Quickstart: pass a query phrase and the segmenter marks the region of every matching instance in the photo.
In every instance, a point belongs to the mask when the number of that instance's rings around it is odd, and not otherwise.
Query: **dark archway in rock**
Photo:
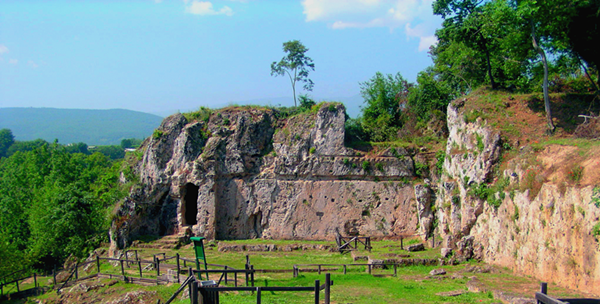
[[[187,183],[185,187],[181,209],[183,222],[183,225],[193,225],[197,224],[197,212],[198,214],[197,203],[199,190],[199,186],[193,185],[195,184]]]

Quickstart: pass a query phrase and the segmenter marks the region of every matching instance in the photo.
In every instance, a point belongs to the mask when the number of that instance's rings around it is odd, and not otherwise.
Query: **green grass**
[[[580,155],[584,155],[590,149],[594,147],[600,146],[600,141],[594,140],[585,139],[569,138],[558,138],[554,139],[550,139],[539,143],[530,144],[534,149],[538,151],[545,149],[546,146],[551,145],[576,146],[580,149]]]
[[[443,279],[429,278],[429,272],[441,266],[419,266],[397,267],[398,275],[394,278],[392,269],[373,269],[373,275],[367,274],[365,266],[348,267],[347,275],[343,274],[341,267],[330,271],[334,284],[331,288],[331,303],[486,303],[498,302],[488,293],[467,293],[454,297],[436,295],[437,293],[451,291],[466,291],[466,283],[473,275],[491,289],[509,289],[521,296],[531,296],[538,287],[538,282],[528,277],[516,276],[506,269],[498,269],[491,273],[464,273],[465,264],[453,266],[442,266],[448,273]],[[323,250],[301,250],[289,252],[278,251],[272,252],[219,252],[216,247],[207,247],[206,254],[209,263],[227,265],[240,269],[244,268],[246,254],[250,256],[250,260],[256,269],[291,269],[287,273],[266,273],[256,272],[255,277],[255,286],[314,286],[317,279],[324,283],[326,270],[320,275],[315,272],[301,272],[299,276],[294,278],[291,271],[293,264],[347,264],[364,262],[353,262],[351,255]],[[120,282],[111,286],[107,284],[110,280],[102,279],[90,283],[108,285],[90,292],[103,301],[113,300],[131,291],[140,290],[156,292],[155,298],[164,302],[178,289],[178,284],[154,286],[142,286]],[[439,258],[439,249],[427,249],[421,252],[407,252],[399,248],[400,241],[372,241],[373,248],[371,252],[360,250],[359,254],[368,255],[374,258],[383,258],[386,253],[410,254],[412,258]],[[313,292],[262,292],[263,303],[311,303],[315,297]],[[332,241],[243,240],[239,241],[220,241],[229,244],[275,244],[279,246],[298,244],[334,245]],[[139,255],[142,259],[151,260],[153,254],[165,252],[167,256],[173,256],[177,253],[184,257],[193,258],[194,254],[190,245],[176,250],[152,249],[140,249]],[[256,303],[256,295],[249,292],[226,292],[219,295],[223,303]],[[101,273],[121,274],[120,266],[113,266],[104,260],[101,264]],[[54,290],[35,299],[47,299],[51,302],[59,297]],[[138,269],[136,264],[126,269],[126,275],[137,277]],[[404,246],[421,242],[419,238],[409,238],[404,240]],[[571,296],[578,296],[553,286],[552,291]],[[144,278],[155,278],[155,270],[144,271]],[[179,297],[174,303],[189,303],[189,299]],[[238,275],[239,286],[244,286],[243,275]],[[484,266],[486,264],[470,262],[471,265]],[[218,280],[219,275],[213,274],[210,279]],[[24,301],[11,301],[10,303],[27,303]],[[161,263],[175,264],[173,260]],[[94,266],[90,273],[95,273],[96,269]],[[186,277],[182,273],[181,280]],[[321,291],[321,301],[324,295]]]

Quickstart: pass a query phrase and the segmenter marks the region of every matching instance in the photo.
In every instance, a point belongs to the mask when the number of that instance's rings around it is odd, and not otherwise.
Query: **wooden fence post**
[[[159,277],[160,275],[160,263],[159,258],[158,260],[155,256],[154,259],[156,268],[157,276],[157,282]]]
[[[143,277],[142,272],[141,262],[142,261],[138,260],[138,265],[140,277],[141,278]]]
[[[347,265],[343,265],[343,274],[346,275],[347,273]]]
[[[179,262],[180,257],[179,253],[176,253],[176,257],[177,271],[177,282],[180,283],[180,260]],[[136,254],[137,256],[137,252],[136,250]]]
[[[371,274],[372,272],[372,264],[368,264],[368,274]]]
[[[77,281],[78,277],[78,268],[79,262],[77,262],[75,266],[75,278]]]
[[[254,267],[253,265],[249,266],[251,267],[251,286],[254,287],[254,282],[255,284],[254,279],[255,279],[254,272]]]
[[[320,286],[320,282],[319,280],[315,280],[315,304],[319,304],[320,300],[319,301]]]
[[[247,263],[245,266],[245,275],[246,287],[250,286],[249,285],[249,271],[248,273],[249,267]]]
[[[191,294],[190,298],[191,300],[191,304],[198,304],[198,282],[194,281],[192,282],[191,283]]]
[[[96,255],[96,260],[97,272],[99,275],[100,271],[100,259],[98,255]]]
[[[227,284],[228,280],[228,273],[226,272],[224,272],[224,276],[225,284]],[[225,265],[224,270],[228,270],[228,266],[226,266]]]
[[[540,293],[545,294],[547,294],[547,283],[545,282],[541,282],[540,285],[541,285],[540,288]]]
[[[124,268],[123,260],[120,260],[120,264],[121,270],[123,277],[125,277]]]
[[[326,277],[325,289],[324,292],[325,304],[330,304],[330,293],[331,277],[330,279],[331,274],[327,272]]]
[[[403,243],[403,237],[400,238],[400,242],[401,244],[400,243],[401,250],[404,250]]]
[[[394,276],[397,276],[397,265],[398,264],[394,263]]]
[[[321,272],[321,265],[318,265],[318,273],[320,276]]]
[[[257,287],[256,289],[257,295],[257,304],[261,304],[261,287]]]

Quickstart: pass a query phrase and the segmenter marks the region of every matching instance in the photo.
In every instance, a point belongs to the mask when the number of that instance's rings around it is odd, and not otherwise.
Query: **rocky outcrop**
[[[541,185],[539,190],[529,189],[523,191],[519,186],[527,178],[534,178],[543,171],[539,167],[550,168],[558,165],[549,158],[543,159],[537,167],[531,167],[525,160],[537,159],[530,149],[522,148],[519,156],[507,164],[505,171],[498,174],[508,185],[505,189],[495,193],[490,191],[487,184],[494,182],[491,171],[498,160],[500,148],[500,138],[497,131],[480,118],[476,122],[465,123],[461,101],[456,101],[448,107],[448,125],[450,135],[448,139],[443,173],[439,185],[435,204],[438,223],[436,232],[443,237],[445,250],[454,249],[454,256],[462,259],[477,258],[489,263],[502,266],[533,276],[538,279],[589,292],[600,293],[600,245],[591,232],[600,217],[600,208],[593,201],[595,187],[567,186],[549,181]],[[555,147],[545,148],[558,156],[560,151]]]
[[[118,211],[111,229],[111,243],[114,248],[126,246],[139,235],[147,234],[160,235],[180,233],[184,229],[191,229],[192,234],[214,239],[270,238],[275,239],[333,239],[336,233],[347,235],[383,236],[398,234],[413,234],[417,232],[428,233],[433,219],[430,210],[432,195],[428,186],[414,186],[407,181],[415,178],[413,156],[404,149],[391,148],[376,155],[368,156],[344,146],[345,108],[340,104],[331,103],[321,106],[317,112],[305,113],[289,117],[275,110],[255,107],[222,109],[199,121],[190,121],[180,114],[168,117],[144,145],[144,156],[137,169],[143,184],[133,192]]]

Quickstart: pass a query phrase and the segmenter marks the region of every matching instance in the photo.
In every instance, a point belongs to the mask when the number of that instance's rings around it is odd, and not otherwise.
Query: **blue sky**
[[[42,107],[96,109],[122,108],[152,113],[168,114],[178,111],[188,111],[203,106],[216,107],[256,100],[260,103],[286,106],[293,105],[290,79],[270,76],[270,64],[283,58],[282,42],[299,39],[309,50],[307,54],[316,64],[309,76],[315,83],[314,91],[308,93],[317,100],[354,98],[352,107],[357,108],[361,82],[369,79],[378,71],[385,73],[400,73],[410,81],[414,81],[418,72],[432,64],[426,50],[435,41],[433,34],[442,21],[431,13],[431,0],[244,0],[200,1],[196,0],[100,1],[20,1],[2,0],[0,4],[0,107]]]

